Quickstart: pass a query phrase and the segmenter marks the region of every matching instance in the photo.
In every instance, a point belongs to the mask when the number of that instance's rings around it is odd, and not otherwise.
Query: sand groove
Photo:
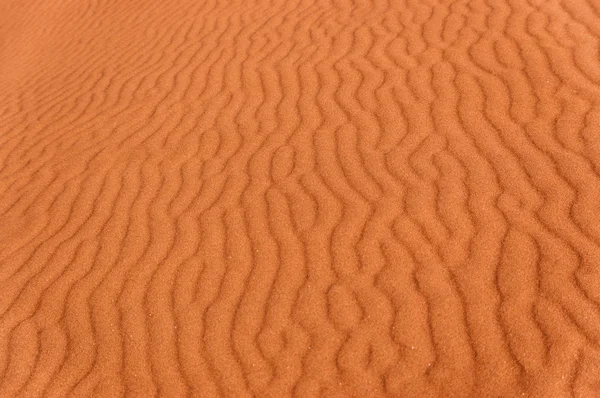
[[[600,3],[590,0],[363,0],[141,1],[0,0],[0,397],[124,396],[273,397],[297,396],[600,397]]]

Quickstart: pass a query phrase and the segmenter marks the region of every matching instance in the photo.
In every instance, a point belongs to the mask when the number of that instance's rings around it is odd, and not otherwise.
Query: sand
[[[0,0],[0,397],[472,397],[600,397],[600,2],[593,0],[87,0]]]

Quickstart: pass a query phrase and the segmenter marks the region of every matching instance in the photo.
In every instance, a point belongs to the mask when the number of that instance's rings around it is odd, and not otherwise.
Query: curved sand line
[[[592,0],[360,0],[144,1],[0,0],[0,397],[128,396],[329,397],[592,397],[600,395],[600,3]]]

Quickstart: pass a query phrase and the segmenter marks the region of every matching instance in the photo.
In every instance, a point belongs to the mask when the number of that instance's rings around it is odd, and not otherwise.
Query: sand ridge
[[[0,0],[0,397],[128,396],[329,397],[600,397],[600,3],[590,0],[186,0],[148,1]]]

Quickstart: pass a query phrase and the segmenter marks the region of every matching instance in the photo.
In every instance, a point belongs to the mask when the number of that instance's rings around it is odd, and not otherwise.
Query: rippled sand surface
[[[495,397],[599,397],[600,389],[600,2],[591,0],[0,0],[0,397]]]

